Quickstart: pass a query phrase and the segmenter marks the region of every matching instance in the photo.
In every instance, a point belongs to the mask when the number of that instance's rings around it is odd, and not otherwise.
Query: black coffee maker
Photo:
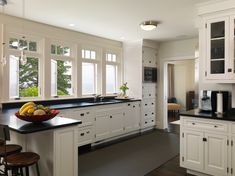
[[[227,91],[211,91],[211,105],[212,113],[216,113],[217,109],[217,93],[222,93],[223,97],[223,113],[225,113],[231,108],[230,105],[231,107],[229,92]]]

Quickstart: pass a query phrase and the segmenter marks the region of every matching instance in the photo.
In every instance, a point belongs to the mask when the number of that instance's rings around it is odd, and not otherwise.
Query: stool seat
[[[37,154],[32,152],[21,152],[23,153],[18,153],[11,155],[7,156],[6,159],[7,165],[11,167],[27,167],[37,163],[40,158],[41,157]]]
[[[6,156],[17,153],[21,152],[22,148],[20,145],[10,144],[6,145],[6,155]],[[5,146],[3,145],[1,145],[0,148],[0,157],[4,157],[5,153]]]

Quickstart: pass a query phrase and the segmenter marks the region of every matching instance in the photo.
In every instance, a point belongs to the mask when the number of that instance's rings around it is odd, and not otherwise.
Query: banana
[[[20,108],[19,113],[21,113],[27,106],[31,105],[35,106],[35,103],[33,102],[30,102],[26,103]]]
[[[20,112],[20,115],[24,115],[27,111],[28,112],[29,109],[34,108],[34,105],[31,104],[27,106]]]

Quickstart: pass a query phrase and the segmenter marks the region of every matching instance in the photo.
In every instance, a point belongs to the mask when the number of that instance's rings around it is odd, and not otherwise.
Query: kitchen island
[[[235,175],[234,171],[235,167],[235,148],[234,144],[235,140],[235,120],[234,109],[225,114],[219,115],[211,113],[203,113],[198,110],[193,110],[181,113],[180,116],[180,166],[186,168],[189,173],[196,175],[231,176]]]
[[[63,118],[58,116],[53,119],[46,122],[40,123],[29,123],[16,118],[14,115],[15,110],[10,110],[4,112],[0,114],[0,124],[8,125],[10,129],[11,139],[10,143],[22,145],[24,151],[30,151],[38,153],[40,156],[39,164],[40,174],[43,176],[63,176],[67,175],[72,176],[78,176],[78,159],[77,132],[77,125],[82,123],[81,121],[67,118]],[[36,167],[30,167],[30,176],[36,176]]]

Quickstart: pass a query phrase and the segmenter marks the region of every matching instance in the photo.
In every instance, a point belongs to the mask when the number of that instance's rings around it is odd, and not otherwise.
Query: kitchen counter
[[[218,114],[212,113],[202,112],[198,109],[196,109],[192,110],[183,112],[180,113],[180,116],[185,116],[197,118],[203,118],[215,120],[220,120],[231,121],[235,121],[235,109],[231,109],[228,113],[222,114]]]

